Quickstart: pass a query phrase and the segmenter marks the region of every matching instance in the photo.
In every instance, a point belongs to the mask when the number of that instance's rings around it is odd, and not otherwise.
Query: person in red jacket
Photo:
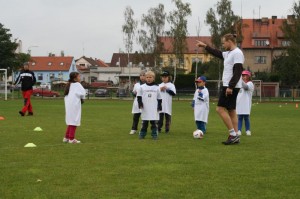
[[[30,98],[33,92],[33,86],[36,82],[36,78],[35,77],[34,72],[30,71],[29,69],[29,65],[30,64],[26,63],[23,65],[23,69],[20,73],[16,80],[14,85],[16,85],[21,84],[21,88],[24,101],[24,105],[21,111],[19,111],[20,116],[24,116],[28,110],[28,116],[32,116],[33,115],[33,111],[31,102]]]

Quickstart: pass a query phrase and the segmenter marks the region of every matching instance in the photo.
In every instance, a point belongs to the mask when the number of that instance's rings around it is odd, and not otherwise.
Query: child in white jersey
[[[238,134],[241,135],[243,120],[245,121],[245,125],[246,133],[247,136],[251,136],[250,125],[250,116],[252,101],[252,96],[254,89],[254,85],[251,80],[251,72],[246,70],[242,72],[242,87],[239,92],[237,98],[237,104],[236,109],[238,117]]]
[[[141,114],[141,110],[139,109],[136,94],[137,96],[137,92],[140,88],[142,84],[143,85],[145,81],[145,72],[147,71],[142,70],[140,74],[140,81],[135,84],[133,89],[132,94],[135,97],[132,108],[133,120],[132,126],[131,130],[129,134],[132,135],[136,133],[138,127],[139,119]]]
[[[162,99],[162,110],[159,115],[158,130],[160,133],[163,126],[163,122],[165,116],[165,133],[168,133],[170,129],[171,120],[172,108],[172,97],[176,95],[176,89],[174,84],[172,83],[171,82],[171,77],[168,71],[163,71],[161,75],[162,84],[159,84],[160,92]]]
[[[154,79],[155,81],[155,76],[154,72],[150,71],[149,71],[145,73],[146,77],[146,83],[141,86],[137,94],[137,99],[139,107],[142,111],[141,114],[142,122],[142,126],[141,130],[139,134],[139,139],[144,139],[147,133],[148,124],[150,121],[151,127],[151,131],[152,139],[156,140],[158,138],[157,129],[157,121],[159,120],[159,116],[158,112],[162,110],[162,101],[158,85],[155,84]]]
[[[201,130],[205,135],[206,131],[206,125],[208,121],[209,107],[209,93],[207,88],[205,87],[206,83],[206,77],[204,76],[202,76],[198,78],[194,81],[197,83],[197,88],[195,92],[192,104],[192,106],[194,109],[194,116],[196,124],[198,130]]]

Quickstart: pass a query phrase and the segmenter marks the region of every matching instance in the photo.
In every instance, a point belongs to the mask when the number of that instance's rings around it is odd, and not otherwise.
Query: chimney
[[[275,22],[277,18],[277,16],[272,16],[272,24],[275,24]]]

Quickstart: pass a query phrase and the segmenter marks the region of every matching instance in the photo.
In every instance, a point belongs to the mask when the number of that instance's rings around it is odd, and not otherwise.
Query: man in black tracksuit
[[[33,72],[29,70],[29,64],[27,63],[25,63],[23,69],[20,73],[18,77],[15,82],[15,85],[20,84],[21,84],[22,96],[23,94],[24,101],[24,105],[21,111],[19,111],[20,116],[24,116],[28,110],[28,115],[31,116],[33,115],[33,111],[31,103],[30,98],[33,92],[33,86],[36,82],[36,80],[35,76]]]

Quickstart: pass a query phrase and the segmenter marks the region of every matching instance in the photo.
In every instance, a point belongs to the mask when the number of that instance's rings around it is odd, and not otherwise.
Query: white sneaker
[[[136,130],[131,130],[129,134],[132,135],[136,133]]]
[[[69,140],[68,143],[75,144],[82,143],[78,140],[74,139],[73,140]]]
[[[63,138],[63,143],[68,143],[69,141],[69,139],[65,138]]]
[[[251,131],[249,129],[247,132],[246,130],[246,135],[249,136],[251,136]]]
[[[242,134],[240,130],[237,132],[237,135],[241,136]]]

